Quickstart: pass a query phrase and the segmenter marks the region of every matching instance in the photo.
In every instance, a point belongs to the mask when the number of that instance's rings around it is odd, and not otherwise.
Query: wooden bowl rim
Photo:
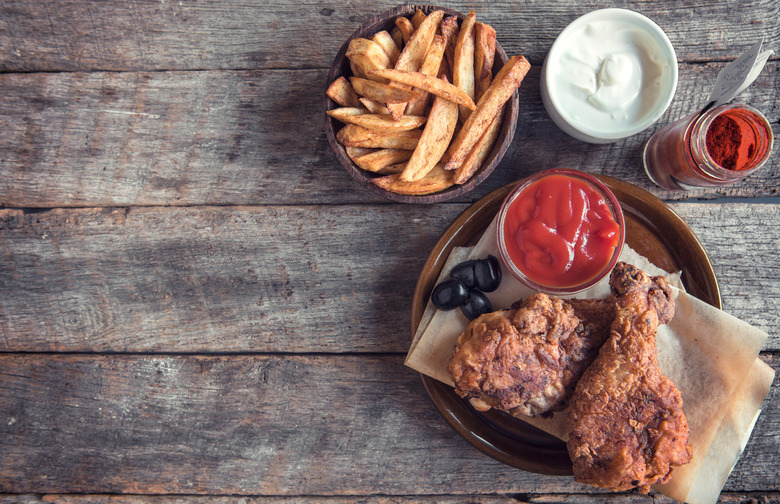
[[[338,160],[353,179],[371,192],[397,202],[413,204],[429,204],[446,201],[470,192],[487,178],[502,160],[515,135],[519,110],[519,94],[516,89],[504,110],[504,116],[499,136],[482,166],[465,184],[452,186],[442,191],[426,195],[404,195],[382,189],[371,182],[373,175],[358,167],[348,156],[344,147],[336,139],[336,125],[340,122],[325,114],[325,127],[328,140]],[[419,8],[427,15],[434,10],[442,10],[447,15],[457,16],[461,20],[465,18],[464,14],[448,8],[431,5],[404,4],[388,10],[368,20],[345,41],[336,56],[330,70],[327,83],[329,86],[339,76],[348,74],[346,52],[350,41],[358,37],[363,37],[391,27],[394,19],[399,16],[409,16]],[[497,40],[496,42],[496,56],[493,69],[494,75],[509,58]],[[340,106],[326,95],[325,100],[325,112]]]

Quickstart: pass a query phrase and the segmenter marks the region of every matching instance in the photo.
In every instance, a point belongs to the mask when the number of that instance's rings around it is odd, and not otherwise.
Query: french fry
[[[440,27],[441,35],[446,38],[445,56],[450,72],[447,77],[452,81],[451,71],[454,66],[454,53],[459,31],[459,22],[457,16],[447,16],[442,21]]]
[[[390,31],[390,34],[399,50],[402,49],[405,43],[404,37],[402,35],[401,31],[397,26],[393,26]]]
[[[393,66],[388,56],[379,44],[371,40],[359,37],[352,40],[349,44],[345,55],[360,71],[366,77],[371,70],[391,68]]]
[[[513,56],[502,67],[488,89],[480,99],[475,110],[471,114],[450,146],[447,154],[448,160],[444,168],[451,170],[459,168],[476,143],[484,133],[505,102],[509,99],[520,84],[530,68],[529,62],[522,56]]]
[[[394,68],[398,70],[413,71],[418,71],[421,65],[436,32],[444,13],[440,10],[435,10],[425,18],[425,19],[415,31],[402,51]]]
[[[351,77],[350,81],[355,92],[361,96],[375,101],[381,103],[389,104],[396,103],[405,103],[419,96],[420,92],[412,89],[404,89],[375,81],[355,77]]]
[[[345,150],[349,158],[354,160],[354,159],[374,152],[378,152],[378,149],[374,149],[362,147],[345,146]]]
[[[421,23],[419,27],[414,32],[402,51],[394,67],[396,70],[416,72],[421,68],[424,58],[432,41],[444,14],[442,10],[433,10]],[[402,115],[406,107],[399,104],[389,104],[387,108],[391,111],[391,115],[396,119]]]
[[[372,183],[383,189],[400,194],[409,195],[424,195],[438,192],[451,187],[454,183],[452,172],[443,169],[441,164],[434,167],[426,176],[419,180],[411,182],[400,180],[400,174],[389,175],[372,179]]]
[[[352,61],[349,61],[349,64],[352,75],[364,78],[366,77],[366,75],[362,68],[356,64]]]
[[[451,78],[451,71],[448,62],[447,58],[445,56],[441,61],[438,75],[440,79],[446,77],[449,81]],[[446,56],[446,52],[445,55]]]
[[[404,169],[406,165],[406,162],[402,162],[400,163],[392,164],[385,167],[378,173],[384,175],[395,174],[400,174]]]
[[[387,107],[391,116],[394,120],[399,120],[404,114],[405,109],[407,105],[406,103],[392,103],[387,105]]]
[[[383,174],[400,173],[403,169],[411,156],[413,151],[409,150],[389,149],[370,150],[369,152],[364,152],[366,149],[352,147],[346,147],[347,154],[359,168],[374,173]]]
[[[412,16],[410,20],[412,24],[415,29],[418,29],[421,23],[425,20],[426,16],[422,11],[422,10],[418,8]]]
[[[404,115],[407,103],[392,103],[387,105],[388,110],[391,116],[395,120],[399,120]]]
[[[489,25],[478,22],[475,25],[475,40],[474,63],[475,85],[475,101],[478,101],[487,89],[492,81],[492,69],[494,61],[496,40],[496,32],[494,28]]]
[[[398,45],[399,47],[404,46],[408,43],[415,29],[411,22],[407,17],[399,16],[395,21],[395,25],[398,29],[401,35],[403,43]]]
[[[473,101],[474,97],[475,82],[474,65],[474,28],[476,16],[472,10],[461,24],[456,42],[454,56],[454,65],[452,69],[453,77],[453,84],[464,91]],[[465,121],[468,117],[473,109],[468,109],[463,106],[460,110],[461,121]]]
[[[370,39],[380,45],[388,56],[392,65],[395,65],[400,54],[400,49],[390,33],[385,30],[383,30],[377,33]]]
[[[410,72],[392,69],[381,69],[371,71],[372,76],[385,78],[395,82],[412,86],[462,105],[470,110],[474,110],[475,106],[474,102],[463,90],[444,80],[431,75],[426,75],[419,72]]]
[[[462,21],[437,9],[427,15],[419,8],[411,16],[395,18],[393,26],[366,37],[350,40],[346,54],[352,74],[335,79],[326,90],[326,95],[340,106],[326,113],[344,125],[334,135],[355,167],[372,174],[371,182],[384,190],[405,195],[425,195],[439,192],[472,179],[493,152],[501,129],[506,104],[531,67],[523,56],[512,57],[492,79],[497,44],[495,29],[477,21],[473,10]]]
[[[409,150],[414,150],[422,133],[422,130],[416,130],[397,132],[380,132],[374,131],[352,124],[347,124],[337,132],[336,137],[337,141],[345,146],[372,148],[387,148]]]
[[[489,154],[499,134],[503,120],[504,107],[502,107],[487,129],[474,146],[460,167],[456,170],[454,178],[455,183],[460,185],[467,181],[478,171]]]
[[[402,131],[409,131],[419,127],[426,123],[427,117],[423,116],[413,116],[405,115],[398,120],[395,120],[391,117],[385,114],[372,114],[361,108],[343,107],[326,111],[328,115],[346,124],[354,124],[375,131],[385,132]]]
[[[342,106],[347,107],[360,107],[361,103],[358,96],[353,87],[347,79],[341,76],[333,81],[326,91],[326,95],[330,97],[333,101]]]
[[[458,104],[437,96],[434,100],[424,129],[419,142],[412,154],[406,167],[400,176],[400,180],[407,181],[416,181],[422,178],[440,161],[451,141],[458,119]]]
[[[384,104],[375,101],[367,98],[361,97],[359,101],[370,113],[375,114],[390,114],[390,112]]]
[[[345,120],[360,115],[368,114],[367,110],[361,107],[339,107],[341,108],[336,108],[326,111],[327,114],[347,124],[349,122]]]
[[[420,73],[427,75],[438,76],[440,67],[443,60],[443,55],[446,42],[444,38],[439,35],[435,35],[421,66]],[[406,109],[406,113],[412,115],[421,115],[425,112],[429,99],[429,93],[425,92],[420,92],[419,96],[409,101]]]

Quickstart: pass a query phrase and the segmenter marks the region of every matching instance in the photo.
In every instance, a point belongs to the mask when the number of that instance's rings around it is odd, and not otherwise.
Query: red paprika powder
[[[774,136],[770,124],[760,111],[744,104],[726,104],[698,111],[680,119],[655,133],[646,143],[643,156],[645,170],[651,180],[661,187],[672,190],[725,185],[744,179],[764,165],[772,150]]]
[[[741,115],[730,114],[728,110],[714,118],[707,131],[706,138],[707,150],[714,161],[723,168],[730,170],[741,171],[748,166],[754,154],[757,140],[754,125],[755,121],[751,123]]]

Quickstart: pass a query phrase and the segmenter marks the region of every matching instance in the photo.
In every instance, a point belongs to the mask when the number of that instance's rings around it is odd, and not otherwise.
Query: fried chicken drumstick
[[[591,365],[577,384],[570,403],[570,433],[568,448],[576,480],[615,491],[623,491],[635,488],[646,494],[652,484],[668,482],[672,467],[688,463],[692,457],[688,439],[688,424],[682,409],[682,396],[671,380],[664,376],[658,366],[656,344],[656,330],[659,325],[668,323],[674,315],[674,302],[669,284],[661,277],[651,277],[634,266],[619,262],[610,276],[611,289],[618,306],[610,336]]]
[[[526,415],[531,416],[564,409],[579,377],[597,354],[599,348],[607,338],[614,315],[614,301],[610,299],[584,300],[564,300],[541,294],[536,294],[524,300],[517,309],[503,310],[485,314],[472,321],[459,339],[448,367],[459,395],[470,400],[471,404],[480,411],[496,408],[517,416]]]

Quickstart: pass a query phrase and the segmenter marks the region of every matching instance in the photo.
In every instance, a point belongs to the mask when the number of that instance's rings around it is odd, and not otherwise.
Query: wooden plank
[[[409,344],[409,315],[411,298],[420,270],[438,237],[466,205],[415,206],[365,206],[248,207],[244,208],[202,207],[55,210],[42,213],[25,213],[20,210],[0,210],[0,351],[135,352],[406,352]],[[689,223],[709,253],[718,276],[725,310],[770,334],[765,349],[780,350],[780,339],[773,314],[780,312],[780,264],[775,260],[780,250],[780,237],[765,233],[780,219],[780,205],[679,203],[672,207]]]
[[[360,503],[369,504],[462,504],[466,502],[473,504],[670,504],[677,502],[660,495],[622,494],[557,494],[548,496],[524,493],[507,495],[445,495],[423,496],[395,496],[367,495],[344,497],[306,496],[287,497],[269,496],[258,497],[218,496],[186,496],[88,495],[49,494],[45,495],[20,495],[0,496],[0,504],[189,504],[291,504],[304,502],[308,504],[355,504],[357,496]],[[751,492],[737,493],[723,492],[717,502],[725,504],[750,502],[771,503],[780,502],[780,493]]]
[[[331,207],[208,208],[155,208],[64,210],[27,214],[17,210],[0,210],[0,291],[1,349],[8,352],[37,347],[53,351],[290,352],[397,351],[408,346],[410,301],[419,271],[439,235],[464,207]]]
[[[371,17],[398,4],[396,0],[372,3],[270,2],[247,0],[241,2],[199,1],[159,1],[107,2],[75,0],[53,7],[45,0],[5,0],[0,6],[0,71],[36,71],[228,69],[328,68],[346,37]],[[710,3],[656,0],[629,7],[639,11],[657,22],[668,34],[681,61],[730,61],[763,35],[767,47],[777,47],[780,40],[780,18],[773,0],[741,1],[738,10],[727,2]],[[595,9],[614,6],[608,2],[582,4],[577,2],[529,3],[473,1],[458,1],[447,2],[447,7],[466,13],[473,9],[481,20],[496,27],[499,41],[510,54],[524,53],[533,64],[539,65],[560,31],[578,16]]]
[[[374,202],[386,201],[355,184],[338,162],[325,136],[323,107],[326,73],[319,70],[298,71],[0,74],[0,86],[6,98],[0,102],[0,206],[19,207],[271,204]],[[654,128],[612,145],[593,145],[575,140],[558,129],[547,115],[539,98],[539,67],[533,69],[520,89],[522,109],[515,138],[503,161],[485,183],[459,201],[471,201],[503,185],[546,168],[564,166],[610,175],[631,182],[670,200],[724,196],[776,196],[780,187],[780,156],[772,156],[766,167],[745,181],[719,189],[673,192],[657,189],[645,175],[641,162],[642,147],[654,130],[701,107],[721,65],[683,65],[677,96],[670,108]],[[780,89],[780,61],[773,63],[740,98],[766,113],[773,125],[780,122],[780,104],[776,89]]]
[[[427,397],[416,374],[404,367],[400,356],[131,356],[8,354],[0,356],[0,493],[94,493],[306,496],[481,494],[568,494],[595,493],[594,488],[576,483],[569,477],[543,476],[524,472],[496,462],[472,447],[448,426]],[[780,492],[777,475],[780,435],[780,387],[772,389],[745,452],[725,487],[727,492]],[[775,370],[780,368],[777,354],[763,356]]]

